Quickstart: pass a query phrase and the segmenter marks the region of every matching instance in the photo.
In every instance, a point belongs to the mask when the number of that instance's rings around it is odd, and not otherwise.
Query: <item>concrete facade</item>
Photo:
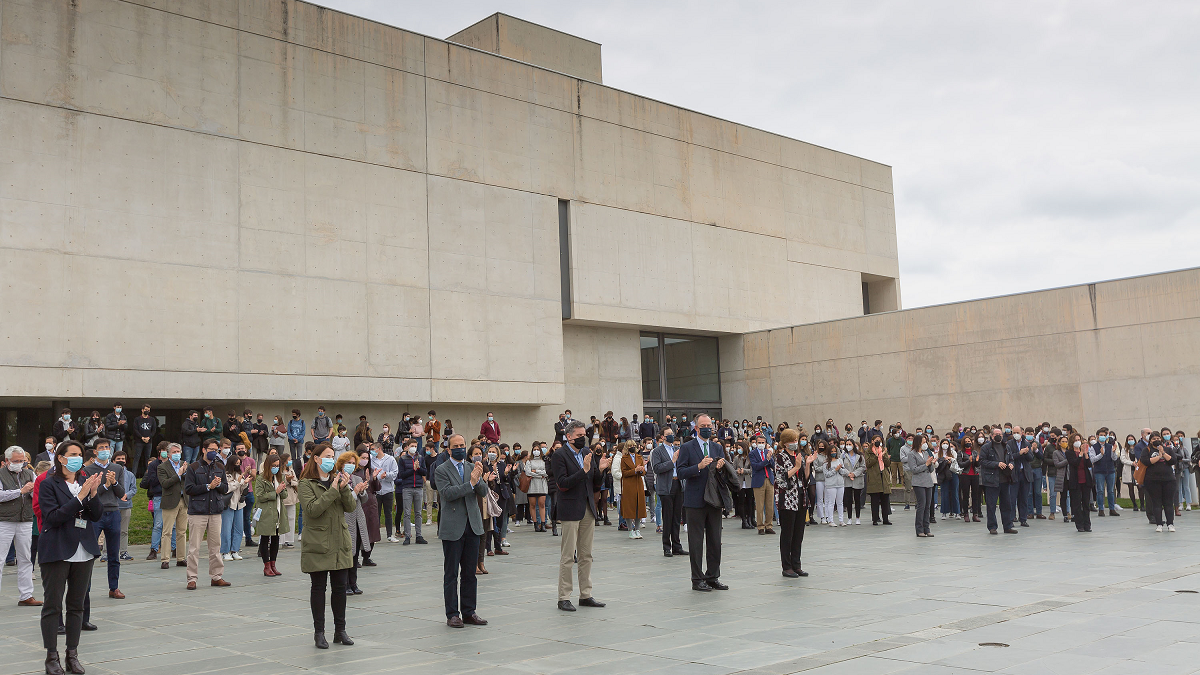
[[[496,13],[447,38],[448,42],[464,45],[596,83],[602,82],[601,44],[501,13]]]
[[[1184,429],[1191,437],[1200,426],[1200,341],[1200,268],[1175,272],[772,330],[722,340],[722,399],[730,417],[760,414],[772,420],[811,424],[832,417],[841,424],[868,419],[947,429],[954,424],[1070,422],[1090,431],[1106,425],[1124,435],[1143,427]]]
[[[14,309],[0,327],[0,405],[30,407],[57,401],[104,409],[115,398],[181,408],[212,402],[310,411],[319,402],[336,402],[344,414],[438,408],[443,417],[470,414],[476,429],[483,409],[505,405],[509,429],[544,430],[564,405],[581,413],[640,408],[637,330],[730,334],[862,314],[862,282],[872,280],[899,306],[898,269],[890,167],[697,113],[601,85],[597,44],[594,73],[579,71],[589,58],[537,64],[577,43],[548,41],[549,29],[499,17],[499,55],[291,0],[0,0],[0,305]],[[572,320],[562,321],[558,206],[569,201]],[[507,43],[533,62],[514,61]]]

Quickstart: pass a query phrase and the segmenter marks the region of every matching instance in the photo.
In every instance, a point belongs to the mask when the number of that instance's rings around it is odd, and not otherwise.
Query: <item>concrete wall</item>
[[[1142,426],[1183,428],[1190,434],[1200,427],[1200,340],[1200,268],[1175,272],[773,330],[722,340],[722,396],[730,417],[761,415],[775,421],[804,422],[807,427],[831,417],[840,423],[879,419],[912,427],[929,423],[942,430],[954,424],[1069,422],[1090,430],[1105,425],[1125,433]]]
[[[465,45],[597,83],[602,81],[601,44],[498,12],[449,37],[446,41]]]
[[[0,304],[16,309],[0,327],[0,401],[148,399],[158,401],[370,401],[391,405],[559,406],[570,400],[560,301],[557,201],[571,199],[576,322],[707,332],[734,332],[861,313],[861,273],[897,277],[889,167],[723,121],[498,56],[291,0],[0,0]],[[631,406],[636,395],[576,379],[574,386],[619,399],[597,407]],[[664,275],[648,245],[670,254]]]

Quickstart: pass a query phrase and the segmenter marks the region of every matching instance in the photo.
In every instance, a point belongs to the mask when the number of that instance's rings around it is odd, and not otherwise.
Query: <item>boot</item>
[[[263,572],[264,576],[269,577],[275,576],[271,570],[271,563],[267,561],[264,561],[264,567]]]
[[[328,649],[329,647],[328,643],[326,639],[325,634],[323,630],[317,630],[314,635],[315,645],[318,649]]]
[[[346,646],[350,646],[354,644],[353,641],[344,629],[335,629],[334,643],[339,643]]]
[[[559,531],[557,526],[557,522],[553,522],[552,525],[552,536],[560,536]]]
[[[271,561],[270,564],[271,571],[273,572],[274,576],[282,576],[282,573],[278,571],[276,565],[276,561]]]
[[[65,672],[62,667],[60,661],[58,651],[47,651],[47,654],[45,662],[45,671],[47,675],[65,675]]]
[[[78,659],[77,650],[73,649],[67,649],[65,653],[67,669],[67,672],[77,675],[84,675],[86,671]]]

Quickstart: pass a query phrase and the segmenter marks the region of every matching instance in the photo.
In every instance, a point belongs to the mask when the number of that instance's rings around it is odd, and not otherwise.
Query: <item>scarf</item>
[[[879,468],[881,472],[885,470],[883,455],[883,448],[874,446],[872,446],[872,452],[877,456]]]

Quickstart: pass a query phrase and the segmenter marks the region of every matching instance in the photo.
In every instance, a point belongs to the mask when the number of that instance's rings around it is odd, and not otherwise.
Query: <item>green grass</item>
[[[151,533],[153,526],[153,514],[147,510],[148,496],[147,491],[139,489],[134,498],[130,521],[128,537],[130,545],[148,545],[151,540]]]

